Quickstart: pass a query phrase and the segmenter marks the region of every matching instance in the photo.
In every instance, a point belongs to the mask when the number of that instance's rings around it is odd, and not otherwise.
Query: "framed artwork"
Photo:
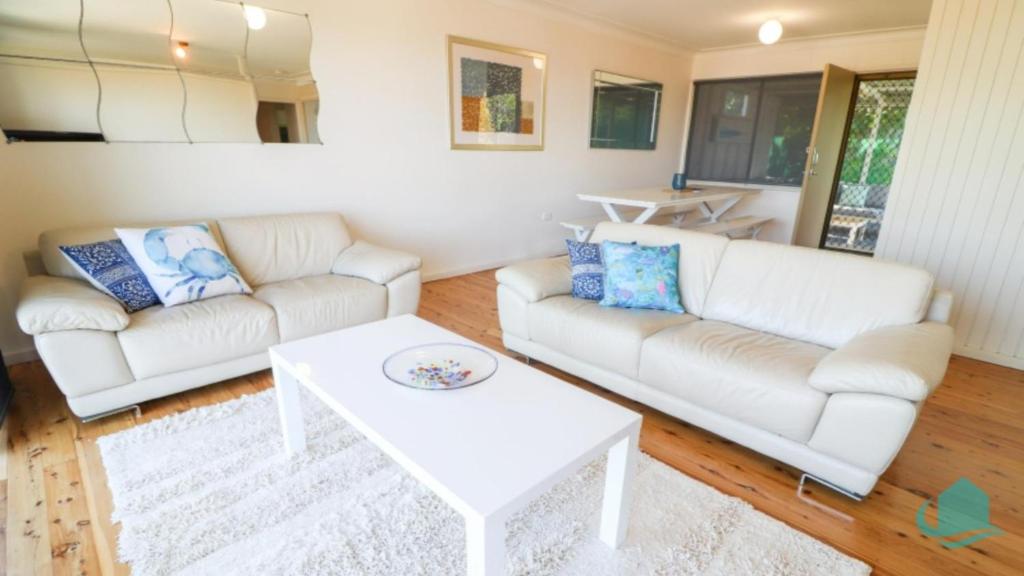
[[[450,138],[451,148],[458,150],[543,150],[544,138],[546,84],[546,54],[454,36],[448,36]]]

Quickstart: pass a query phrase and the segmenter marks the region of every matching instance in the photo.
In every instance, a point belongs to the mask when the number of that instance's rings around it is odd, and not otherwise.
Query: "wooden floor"
[[[871,564],[877,574],[1024,575],[1024,372],[955,357],[945,381],[923,409],[919,422],[899,456],[867,500],[859,504],[823,489],[812,488],[810,496],[852,517],[846,522],[796,499],[797,471],[718,437],[541,365],[542,369],[644,413],[641,448],[653,456],[723,492],[744,499],[762,511]],[[127,413],[84,425],[72,415],[41,363],[35,362],[11,367],[17,394],[5,427],[7,454],[0,457],[0,516],[7,535],[0,539],[0,566],[7,566],[7,574],[128,574],[128,568],[115,562],[116,527],[109,524],[110,498],[94,438],[198,405],[220,402],[272,386],[269,373],[261,373],[145,404],[141,420]],[[1007,532],[965,548],[948,551],[920,534],[914,521],[918,506],[961,477],[967,477],[987,491],[991,499],[991,522]],[[493,274],[486,272],[425,284],[420,315],[490,347],[501,350]]]

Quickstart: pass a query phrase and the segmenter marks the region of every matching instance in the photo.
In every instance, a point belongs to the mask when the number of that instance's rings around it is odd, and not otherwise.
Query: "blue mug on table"
[[[685,171],[680,173],[676,173],[673,175],[671,187],[675,190],[682,190],[686,188],[687,177]]]

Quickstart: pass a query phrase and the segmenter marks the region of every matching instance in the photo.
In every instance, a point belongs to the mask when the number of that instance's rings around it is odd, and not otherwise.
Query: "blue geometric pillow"
[[[160,301],[141,270],[126,249],[121,240],[110,240],[90,244],[70,246],[60,246],[60,250],[79,270],[87,276],[93,285],[119,301],[128,313],[132,313],[159,304]]]
[[[591,300],[601,300],[603,296],[604,268],[601,257],[600,245],[595,243],[586,243],[567,239],[566,242],[572,270],[572,297]]]
[[[678,272],[680,248],[679,244],[668,246],[640,246],[633,244],[604,241],[601,246],[602,259],[605,269],[604,295],[599,305],[627,308],[638,308],[662,310],[679,313],[684,313],[678,288]]]

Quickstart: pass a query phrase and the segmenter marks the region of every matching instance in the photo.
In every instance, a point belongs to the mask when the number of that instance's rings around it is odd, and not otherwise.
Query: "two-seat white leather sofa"
[[[87,418],[156,398],[269,368],[268,346],[417,310],[420,293],[419,257],[352,240],[341,215],[337,212],[224,219],[206,223],[255,293],[248,295],[222,296],[167,308],[158,305],[129,315],[114,299],[91,286],[60,252],[59,246],[82,244],[117,238],[112,226],[45,231],[39,238],[39,252],[46,274],[29,276],[23,288],[16,315],[21,329],[33,337],[39,354],[75,414]]]
[[[686,314],[601,307],[595,302],[571,297],[571,271],[566,257],[524,262],[497,271],[497,295],[504,343],[508,349],[549,364],[782,461],[855,495],[867,495],[901,448],[916,419],[922,403],[943,378],[952,349],[953,333],[947,323],[952,300],[948,292],[934,291],[932,275],[923,270],[858,256],[747,240],[736,240],[666,227],[605,223],[598,226],[592,240],[636,241],[643,245],[681,245],[679,289]]]

